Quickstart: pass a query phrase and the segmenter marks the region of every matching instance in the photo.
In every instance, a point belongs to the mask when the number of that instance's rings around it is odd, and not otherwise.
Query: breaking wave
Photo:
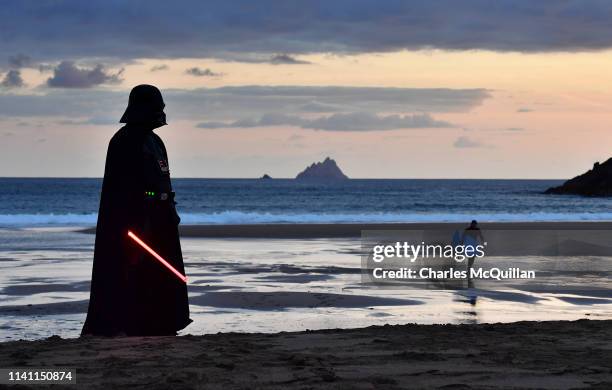
[[[238,211],[225,211],[214,213],[181,213],[182,223],[187,225],[206,224],[254,224],[277,223],[299,224],[316,223],[398,223],[421,222],[464,222],[476,219],[482,222],[527,222],[544,221],[548,222],[575,221],[612,221],[612,213],[482,213],[478,214],[456,213],[363,213],[359,214],[343,213],[253,213]],[[97,213],[88,214],[0,214],[0,227],[55,226],[92,226],[96,224]]]

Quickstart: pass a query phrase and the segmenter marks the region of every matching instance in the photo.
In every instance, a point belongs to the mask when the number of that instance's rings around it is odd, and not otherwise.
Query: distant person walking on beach
[[[464,230],[462,240],[462,244],[465,246],[470,246],[474,248],[478,245],[484,244],[484,238],[476,220],[472,220],[469,226]],[[473,266],[475,258],[475,255],[468,258],[468,270],[467,268],[468,276],[468,281],[470,281],[471,270]]]
[[[164,109],[165,105],[160,91],[152,85],[139,85],[131,90],[127,109],[119,122],[127,124],[112,137],[108,147],[97,225],[89,307],[82,335],[103,335],[107,336],[128,335],[174,335],[190,323],[186,284],[174,275],[150,254],[128,236],[128,231],[132,232],[184,276],[184,268],[178,232],[179,217],[176,211],[166,150],[161,138],[152,131],[167,124]]]

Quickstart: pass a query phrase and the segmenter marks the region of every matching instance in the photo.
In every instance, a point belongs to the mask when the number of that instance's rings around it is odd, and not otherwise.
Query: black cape
[[[170,179],[167,154],[163,142],[152,130],[161,124],[146,124],[130,123],[123,127],[112,137],[108,149],[97,224],[90,299],[87,318],[82,331],[82,335],[164,335],[175,334],[190,323],[188,301],[186,285],[126,235],[129,229],[133,232],[184,275],[184,268],[178,232],[179,217],[176,212]]]

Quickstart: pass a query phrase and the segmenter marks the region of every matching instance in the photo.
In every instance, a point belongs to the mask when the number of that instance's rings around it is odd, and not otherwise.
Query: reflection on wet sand
[[[398,284],[388,288],[380,288],[362,283],[360,272],[359,241],[352,239],[237,239],[189,238],[183,240],[193,323],[183,332],[193,334],[227,332],[264,332],[297,331],[308,329],[351,328],[373,325],[415,323],[470,323],[591,318],[612,318],[610,310],[612,299],[609,289],[575,291],[571,294],[554,293],[548,288],[532,284],[520,284],[502,291],[490,289],[476,281],[431,281],[427,288]],[[13,231],[4,232],[0,239],[0,258],[11,261],[0,261],[0,339],[41,338],[56,334],[66,337],[78,337],[87,306],[93,236],[66,231]],[[585,274],[575,273],[558,276],[566,283],[584,286]]]

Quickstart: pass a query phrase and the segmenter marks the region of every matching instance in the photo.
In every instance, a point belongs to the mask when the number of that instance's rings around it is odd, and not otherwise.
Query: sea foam
[[[484,213],[480,214],[454,213],[363,213],[359,214],[343,213],[253,213],[238,211],[226,211],[214,213],[180,213],[183,224],[250,224],[283,223],[293,224],[308,223],[394,223],[427,222],[465,222],[474,219],[483,222],[524,222],[547,221],[554,222],[571,221],[612,221],[612,213]],[[0,227],[55,226],[92,226],[96,224],[97,213],[83,214],[72,214],[6,214],[0,215]]]

